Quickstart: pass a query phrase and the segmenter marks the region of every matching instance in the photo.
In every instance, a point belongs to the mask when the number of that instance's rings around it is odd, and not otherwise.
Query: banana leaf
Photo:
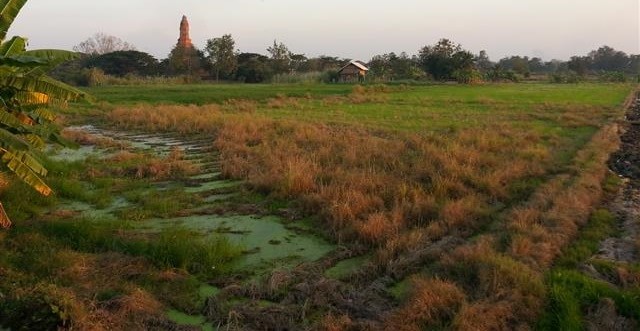
[[[42,195],[47,196],[52,193],[52,189],[38,176],[38,172],[34,170],[34,168],[38,170],[46,176],[46,169],[39,164],[26,153],[22,153],[16,154],[12,153],[7,150],[0,150],[2,154],[2,161],[15,175]]]
[[[43,69],[46,70],[54,67],[62,63],[74,60],[80,58],[81,54],[80,53],[63,50],[45,49],[39,50],[31,50],[21,53],[21,55],[33,57],[41,59],[47,62]]]
[[[27,42],[25,38],[16,36],[8,41],[4,42],[0,45],[0,56],[6,57],[7,56],[17,55],[24,52],[26,49]]]
[[[22,7],[26,4],[27,0],[0,0],[0,40],[4,40],[9,29],[19,12]]]
[[[12,87],[18,90],[22,91],[37,92],[49,95],[50,98],[64,100],[75,100],[84,97],[85,93],[71,86],[45,76],[5,75],[0,75],[0,86]]]

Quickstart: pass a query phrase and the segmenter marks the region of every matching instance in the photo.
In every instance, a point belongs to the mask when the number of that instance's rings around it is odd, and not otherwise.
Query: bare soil
[[[626,116],[626,127],[624,132],[621,136],[621,147],[619,151],[613,154],[610,160],[610,168],[619,175],[629,179],[632,186],[636,188],[640,188],[640,97],[636,97],[630,106]]]
[[[637,95],[628,109],[625,128],[621,138],[621,149],[613,154],[609,162],[612,170],[617,174],[625,179],[625,183],[611,203],[609,209],[616,214],[619,224],[620,236],[608,238],[602,242],[596,258],[619,262],[632,262],[638,260],[637,243],[640,236],[640,95]]]

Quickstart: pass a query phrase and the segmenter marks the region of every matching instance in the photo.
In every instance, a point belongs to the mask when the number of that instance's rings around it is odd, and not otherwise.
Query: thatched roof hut
[[[338,72],[340,77],[340,82],[361,82],[366,79],[366,75],[369,69],[363,62],[354,60],[345,66],[341,68]]]

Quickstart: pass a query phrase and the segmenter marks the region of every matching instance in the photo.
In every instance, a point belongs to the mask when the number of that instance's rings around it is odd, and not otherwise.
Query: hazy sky
[[[547,60],[554,58],[566,59],[572,55],[583,54],[604,44],[629,53],[640,54],[640,0],[395,0],[391,1],[355,0],[177,0],[29,0],[8,34],[29,37],[31,48],[56,48],[69,49],[98,31],[114,35],[159,58],[165,58],[177,40],[179,22],[183,14],[188,15],[191,26],[191,36],[196,46],[202,48],[207,39],[228,33],[232,34],[240,51],[266,53],[266,48],[276,39],[285,43],[291,51],[309,56],[327,55],[368,60],[373,55],[391,52],[415,54],[421,46],[434,43],[442,37],[450,38],[475,53],[485,48],[493,61],[508,55],[540,56]]]

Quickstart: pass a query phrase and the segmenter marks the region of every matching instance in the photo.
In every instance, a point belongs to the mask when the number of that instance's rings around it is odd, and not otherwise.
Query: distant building
[[[190,38],[190,30],[189,23],[187,18],[184,14],[183,16],[180,25],[180,37],[179,37],[177,45],[180,47],[185,48],[185,49],[193,47],[192,41]]]
[[[177,43],[169,55],[168,60],[168,66],[167,73],[170,75],[185,75],[191,77],[202,77],[206,74],[203,68],[202,54],[194,46],[190,37],[190,29],[188,20],[186,16],[183,16],[180,25],[180,34]]]
[[[367,73],[369,69],[363,62],[354,60],[345,66],[341,68],[338,72],[341,82],[361,82],[365,81]]]

